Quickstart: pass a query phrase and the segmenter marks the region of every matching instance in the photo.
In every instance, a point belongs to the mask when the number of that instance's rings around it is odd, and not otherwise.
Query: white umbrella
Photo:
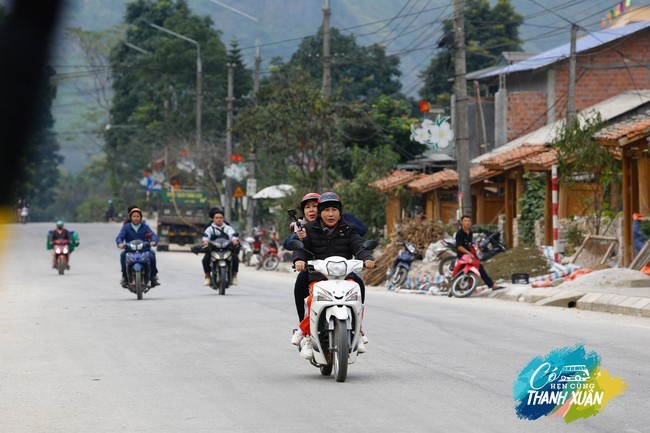
[[[288,194],[295,192],[295,188],[291,185],[287,184],[278,184],[280,185],[275,185],[264,188],[253,195],[253,199],[276,199],[284,197]]]

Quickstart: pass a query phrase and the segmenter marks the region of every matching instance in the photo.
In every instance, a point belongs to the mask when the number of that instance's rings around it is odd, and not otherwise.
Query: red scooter
[[[452,274],[451,288],[449,294],[461,298],[470,296],[476,289],[480,275],[479,269],[481,264],[480,260],[476,256],[476,251],[473,245],[471,251],[474,256],[467,254],[463,255],[461,259],[457,261]]]
[[[54,251],[54,261],[55,267],[60,275],[64,275],[65,270],[69,270],[68,260],[70,252],[70,248],[68,240],[62,239],[58,239],[54,241],[53,249]]]

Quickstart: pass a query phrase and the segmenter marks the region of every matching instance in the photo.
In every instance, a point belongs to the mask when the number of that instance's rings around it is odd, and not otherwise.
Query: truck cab
[[[179,189],[173,189],[160,191],[160,198],[157,231],[158,241],[157,251],[168,251],[171,244],[183,245],[200,243],[205,228],[210,222],[207,195],[206,191]]]

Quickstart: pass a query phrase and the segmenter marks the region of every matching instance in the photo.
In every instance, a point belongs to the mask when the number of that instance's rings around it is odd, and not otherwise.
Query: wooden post
[[[551,172],[547,170],[545,178],[546,185],[545,194],[545,211],[544,222],[545,226],[544,235],[544,245],[552,245],[553,237],[553,213],[552,190],[552,185]]]
[[[629,151],[625,146],[622,150],[622,173],[623,217],[623,235],[624,241],[623,266],[628,266],[632,259],[633,244],[632,243],[632,213],[630,195],[630,165],[631,161],[629,155]]]

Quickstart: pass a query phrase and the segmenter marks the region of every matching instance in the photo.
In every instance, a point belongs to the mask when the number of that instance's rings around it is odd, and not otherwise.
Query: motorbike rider
[[[341,217],[342,203],[340,198],[335,192],[326,192],[321,195],[317,205],[318,215],[314,221],[308,223],[305,227],[307,236],[303,240],[305,249],[314,253],[316,259],[324,259],[331,256],[340,256],[350,259],[354,256],[359,259],[364,261],[364,267],[371,269],[375,264],[371,252],[363,249],[363,240],[356,227],[349,223]],[[311,255],[303,250],[294,250],[293,255],[293,260],[296,271],[300,272],[306,270],[306,261],[312,259]],[[309,359],[313,358],[313,350],[310,339],[303,338],[300,343],[302,347],[300,353],[303,358]],[[350,278],[359,284],[363,304],[365,301],[365,285],[358,275],[352,273],[345,278]],[[307,335],[309,331],[309,317],[308,312],[300,326],[303,335]],[[311,282],[322,280],[325,277],[317,273],[310,273],[308,277],[307,290]],[[364,353],[367,340],[363,334],[358,347],[358,353]]]
[[[105,213],[105,217],[107,222],[112,222],[115,216],[115,209],[113,203],[114,202],[110,199],[107,201],[108,207]]]
[[[232,264],[232,286],[238,285],[238,280],[237,278],[239,262],[238,252],[239,244],[237,234],[232,226],[225,223],[223,210],[216,208],[209,209],[209,215],[213,222],[204,231],[202,239],[204,247],[208,246],[210,240],[214,240],[218,238],[223,238],[231,240],[233,245]],[[202,262],[204,273],[204,286],[210,286],[210,253],[208,252],[203,256]]]
[[[56,241],[65,240],[67,244],[72,244],[72,237],[70,233],[64,226],[64,222],[61,220],[56,220],[56,228],[51,232],[50,239],[50,244],[54,245]],[[53,268],[56,268],[56,256],[54,253],[53,258]],[[66,269],[69,270],[70,268],[69,263],[70,257],[70,253],[68,256]]]
[[[473,258],[478,260],[478,257],[472,252],[473,238],[473,233],[471,230],[472,220],[469,215],[463,215],[461,218],[461,227],[457,232],[455,236],[456,247],[458,251],[458,261],[466,254],[468,254]],[[494,283],[485,270],[482,264],[480,264],[479,269],[481,277],[488,287],[489,287],[493,290],[498,290],[505,288]]]
[[[128,279],[126,273],[126,252],[124,249],[127,242],[135,240],[141,240],[148,243],[152,247],[156,246],[158,240],[156,234],[151,227],[142,221],[142,211],[137,207],[133,206],[129,208],[129,218],[131,219],[124,224],[115,240],[118,248],[123,250],[121,253],[120,258],[122,277],[120,284],[126,288],[128,284]],[[160,285],[158,278],[158,272],[156,264],[156,256],[154,251],[150,248],[149,253],[151,270],[151,287]]]
[[[293,221],[289,227],[294,230],[283,242],[283,247],[287,250],[292,250],[288,243],[294,239],[303,240],[307,235],[305,227],[306,224],[315,220],[318,214],[318,201],[321,195],[315,192],[311,192],[304,195],[301,200],[300,204],[303,215],[303,217],[300,221],[301,228]],[[308,273],[303,270],[298,273],[294,287],[294,296],[297,314],[298,314],[299,322],[303,320],[305,315],[304,300],[309,295],[308,284]],[[298,346],[303,336],[299,328],[293,335],[291,341],[291,343]]]

